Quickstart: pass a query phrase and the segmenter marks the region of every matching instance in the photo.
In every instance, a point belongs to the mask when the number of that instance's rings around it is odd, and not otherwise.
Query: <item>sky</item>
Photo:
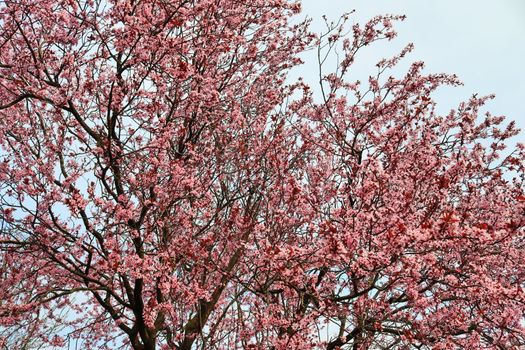
[[[435,97],[441,111],[447,112],[461,101],[467,99],[474,93],[481,95],[496,94],[496,99],[491,101],[485,109],[496,115],[505,115],[511,120],[515,120],[522,131],[515,141],[525,142],[525,0],[324,0],[303,0],[303,14],[313,19],[313,30],[318,31],[323,29],[322,14],[333,20],[337,20],[342,13],[356,10],[350,19],[351,23],[364,23],[371,17],[381,14],[400,14],[408,16],[405,21],[396,25],[398,36],[392,43],[379,42],[357,59],[355,76],[360,78],[375,73],[374,65],[381,57],[390,57],[411,41],[415,46],[414,51],[404,60],[404,64],[421,60],[425,62],[426,73],[453,73],[458,75],[465,85],[458,88],[446,88],[439,90]],[[307,57],[304,69],[306,78],[317,70],[315,57]]]

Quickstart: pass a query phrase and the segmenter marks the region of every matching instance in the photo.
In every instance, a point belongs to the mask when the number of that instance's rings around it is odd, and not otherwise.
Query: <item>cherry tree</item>
[[[378,41],[395,38],[394,23],[404,17],[379,16],[365,24],[349,26],[347,15],[318,36],[310,32],[307,21],[296,24],[301,4],[283,0],[4,0],[0,1],[0,347],[4,349],[131,349],[137,350],[244,349],[517,349],[525,347],[525,284],[525,145],[504,149],[519,131],[502,117],[483,112],[489,98],[474,96],[447,114],[438,113],[432,94],[439,86],[460,84],[454,75],[424,73],[421,61],[396,78],[391,70],[412,48],[411,44],[393,58],[381,60],[367,83],[348,79],[359,50]],[[319,84],[313,86],[286,78],[306,50],[318,50]]]

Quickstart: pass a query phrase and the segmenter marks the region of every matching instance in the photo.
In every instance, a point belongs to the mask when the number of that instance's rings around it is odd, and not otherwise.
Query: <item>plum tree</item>
[[[387,74],[411,49],[410,45],[396,57],[378,62],[378,72],[365,83],[350,81],[347,76],[361,47],[396,36],[392,24],[404,17],[379,15],[364,25],[347,26],[347,15],[323,35],[311,34],[307,21],[297,24],[290,19],[300,11],[300,3],[281,0],[4,0],[0,1],[0,337],[0,346],[7,349],[54,348],[169,350],[212,349],[514,349],[525,347],[524,312],[525,236],[524,145],[503,152],[510,138],[518,133],[513,123],[503,124],[505,118],[480,112],[489,97],[474,96],[446,115],[438,114],[432,93],[438,86],[459,84],[454,75],[422,73],[423,63],[415,62],[401,78]],[[286,80],[290,70],[301,63],[300,54],[309,48],[319,50],[320,85]],[[324,58],[338,48],[338,64],[327,74]]]

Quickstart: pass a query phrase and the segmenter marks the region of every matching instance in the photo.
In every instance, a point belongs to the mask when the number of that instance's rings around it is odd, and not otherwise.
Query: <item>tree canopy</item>
[[[423,73],[423,63],[416,62],[399,78],[389,73],[412,48],[410,44],[397,56],[379,61],[376,72],[364,83],[347,78],[362,47],[395,37],[394,24],[401,16],[378,16],[363,25],[348,25],[348,15],[327,26],[325,34],[311,34],[308,20],[297,24],[300,3],[279,0],[1,0],[0,13],[0,349],[122,349],[145,350],[238,349],[519,349],[525,346],[524,312],[525,236],[525,146],[504,149],[519,131],[502,117],[482,112],[491,96],[471,98],[446,114],[438,113],[432,93],[440,86],[460,84],[455,75]],[[318,50],[319,85],[286,78],[306,50]]]

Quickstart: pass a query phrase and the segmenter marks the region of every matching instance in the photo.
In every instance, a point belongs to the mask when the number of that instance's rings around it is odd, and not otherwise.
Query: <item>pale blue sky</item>
[[[323,30],[321,16],[325,13],[329,19],[336,19],[343,13],[356,9],[355,14],[351,17],[351,21],[363,23],[372,16],[380,14],[403,14],[407,16],[406,21],[396,26],[399,36],[391,43],[381,42],[358,57],[355,76],[361,78],[375,72],[374,65],[381,57],[389,56],[409,42],[415,43],[415,49],[405,62],[424,60],[428,72],[456,73],[465,85],[459,88],[441,90],[435,97],[443,111],[457,106],[458,102],[467,98],[474,93],[485,94],[496,93],[496,98],[486,108],[496,115],[504,115],[516,121],[523,131],[519,137],[519,141],[525,142],[525,0],[324,0],[303,0],[303,13],[314,19],[314,30]],[[316,69],[314,57],[307,57],[306,76]]]

